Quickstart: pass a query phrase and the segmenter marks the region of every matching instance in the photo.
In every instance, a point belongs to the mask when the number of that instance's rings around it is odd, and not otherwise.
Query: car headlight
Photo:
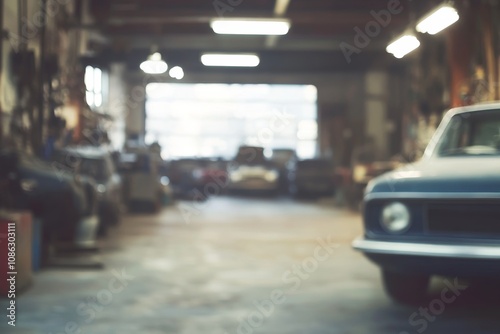
[[[230,180],[233,182],[240,182],[243,178],[241,174],[242,173],[236,172],[234,172],[230,174]]]
[[[406,205],[399,202],[394,202],[384,207],[381,216],[381,224],[384,229],[392,233],[402,233],[408,229],[410,225],[410,213]]]
[[[265,177],[266,181],[270,182],[274,182],[279,176],[278,172],[276,171],[268,171],[267,173],[266,171]]]

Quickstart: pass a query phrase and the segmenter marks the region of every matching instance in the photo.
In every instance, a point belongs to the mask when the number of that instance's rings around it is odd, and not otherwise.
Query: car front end
[[[371,260],[381,267],[384,284],[389,295],[400,302],[411,302],[425,294],[431,277],[435,275],[457,277],[476,280],[483,279],[500,278],[500,103],[487,107],[481,106],[460,108],[449,112],[436,132],[421,161],[379,177],[370,182],[365,193],[363,218],[365,230],[364,236],[353,242],[353,247],[362,252]]]
[[[418,274],[469,277],[478,277],[494,275],[500,276],[500,196],[492,193],[417,193],[397,194],[387,193],[385,194],[368,194],[364,209],[365,235],[353,242],[354,248],[360,250],[371,260],[386,269],[399,272]]]
[[[235,168],[229,170],[229,189],[235,191],[277,191],[279,186],[279,171],[271,166],[261,165],[240,165]]]

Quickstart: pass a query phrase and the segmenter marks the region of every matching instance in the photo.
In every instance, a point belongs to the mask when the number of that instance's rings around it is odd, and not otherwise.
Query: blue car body
[[[365,234],[353,242],[353,247],[362,252],[385,271],[409,275],[437,275],[469,278],[500,277],[500,103],[453,109],[447,113],[426,151],[422,160],[374,179],[368,186],[365,193],[363,215]],[[385,220],[384,212],[394,203],[404,206],[410,222],[399,231],[391,231],[384,222],[395,218],[391,217]],[[451,135],[459,137],[450,140]]]

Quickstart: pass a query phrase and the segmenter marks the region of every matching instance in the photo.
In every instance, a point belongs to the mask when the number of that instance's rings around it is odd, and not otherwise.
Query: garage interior
[[[433,278],[428,298],[422,305],[400,305],[385,296],[379,268],[350,245],[363,233],[363,195],[368,182],[384,173],[419,162],[448,109],[500,100],[500,2],[496,0],[415,1],[407,0],[0,0],[0,24],[3,33],[0,48],[0,305],[0,333],[174,333],[179,334],[322,333],[500,333],[498,284],[469,287],[444,309],[433,310],[450,278]],[[419,21],[443,6],[454,9],[456,19],[437,33],[417,31]],[[216,24],[236,21],[281,24],[281,32],[241,31],[234,25],[222,34]],[[402,37],[411,37],[406,51],[393,51],[390,47]],[[14,296],[8,279],[13,276],[10,257],[16,264]],[[9,237],[15,225],[15,254],[12,258]],[[259,161],[245,166],[248,154]],[[298,180],[306,177],[309,188]]]

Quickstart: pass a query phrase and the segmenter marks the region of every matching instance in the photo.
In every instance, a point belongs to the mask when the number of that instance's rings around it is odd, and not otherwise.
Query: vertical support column
[[[317,109],[317,118],[316,116],[318,127],[317,148],[317,152],[318,156],[322,156],[323,154],[325,145],[323,144],[325,133],[324,135],[325,130],[323,128],[324,117],[322,114],[323,109],[321,104],[319,102],[319,92],[318,90]]]
[[[39,91],[38,100],[38,125],[37,123],[39,140],[38,141],[39,145],[42,145],[44,137],[43,136],[43,132],[45,117],[45,98],[44,94],[45,76],[45,62],[46,44],[45,40],[46,30],[46,16],[47,0],[40,0],[40,24],[39,39],[40,46],[39,63],[39,72],[38,93]]]
[[[4,32],[4,0],[0,0],[0,78],[3,70],[2,66],[3,64],[3,54]],[[3,142],[3,107],[0,102],[0,148]],[[0,84],[0,92],[2,87],[1,86],[1,81]]]
[[[372,140],[380,155],[384,158],[389,154],[388,149],[387,123],[386,121],[388,105],[387,101],[388,91],[388,77],[386,73],[382,72],[370,72],[366,74],[365,81],[366,102],[365,103],[365,130],[366,136]]]
[[[481,25],[483,40],[484,48],[484,52],[486,60],[486,72],[488,83],[488,98],[490,101],[497,100],[498,98],[496,86],[497,78],[497,73],[495,57],[494,32],[493,33],[492,11],[493,9],[489,3],[481,3],[481,9],[480,13],[481,17]]]
[[[128,82],[128,86],[127,89],[129,98],[127,102],[127,106],[126,129],[127,137],[131,135],[140,139],[144,134],[145,130],[146,108],[146,89],[147,81],[145,80],[139,81],[134,79]]]
[[[126,137],[125,130],[125,122],[127,115],[127,101],[128,103],[127,87],[125,79],[126,68],[126,64],[122,63],[115,63],[110,66],[109,71],[109,97],[108,106],[109,113],[113,118],[113,124],[109,132],[110,139],[113,145],[117,149],[121,149],[125,142]]]
[[[322,86],[317,86],[318,90],[317,101],[317,111],[318,133],[318,138],[317,140],[318,144],[319,156],[324,156],[328,154],[331,149],[329,139],[329,128],[328,119],[327,115],[329,111],[329,107],[326,93],[327,89]]]

